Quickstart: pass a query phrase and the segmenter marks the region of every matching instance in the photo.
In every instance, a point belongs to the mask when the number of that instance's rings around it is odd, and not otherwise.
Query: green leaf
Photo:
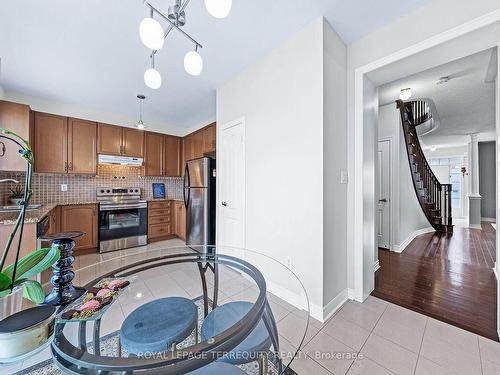
[[[30,278],[39,274],[53,265],[60,257],[60,251],[56,248],[44,248],[32,252],[19,260],[16,272],[16,280],[18,280]],[[12,264],[7,267],[3,271],[8,277],[12,278],[14,268],[14,264]]]
[[[12,282],[11,278],[4,273],[2,272],[0,272],[0,291],[3,291],[9,289],[9,288],[12,283]],[[10,289],[9,292],[10,294]]]
[[[42,304],[45,299],[45,294],[41,285],[41,284],[33,280],[24,280],[21,284],[23,287],[23,296],[31,301],[35,304]]]

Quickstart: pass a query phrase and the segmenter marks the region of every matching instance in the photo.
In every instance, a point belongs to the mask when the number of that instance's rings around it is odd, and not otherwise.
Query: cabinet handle
[[[68,167],[71,172],[73,169],[73,165],[71,161],[69,164],[69,167]]]
[[[0,153],[0,157],[6,156],[5,155],[6,151],[6,147],[4,143],[5,142],[0,142],[1,147],[0,148],[1,152]]]
[[[64,164],[64,171],[67,172],[68,172],[68,164],[66,161]]]

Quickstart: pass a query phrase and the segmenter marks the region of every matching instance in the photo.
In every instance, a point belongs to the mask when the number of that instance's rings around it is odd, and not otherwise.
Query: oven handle
[[[138,208],[136,209],[147,208],[147,204],[121,204],[119,205],[100,205],[99,210],[100,211],[120,210],[133,209]]]

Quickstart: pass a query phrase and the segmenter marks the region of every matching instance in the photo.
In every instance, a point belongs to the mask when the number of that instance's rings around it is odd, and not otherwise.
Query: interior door
[[[390,205],[391,167],[391,145],[389,140],[378,141],[377,164],[377,179],[378,185],[376,190],[378,195],[377,210],[377,229],[378,247],[381,248],[390,249],[390,216],[391,212]]]
[[[221,127],[219,132],[217,180],[218,192],[218,208],[217,245],[241,248],[245,248],[245,127],[244,120],[242,119],[227,124]]]

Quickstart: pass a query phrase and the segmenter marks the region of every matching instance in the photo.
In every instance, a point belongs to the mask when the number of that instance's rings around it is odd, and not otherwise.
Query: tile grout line
[[[418,354],[417,359],[417,364],[416,362],[415,368],[413,374],[415,375],[416,373],[417,368],[420,360],[420,354],[422,349],[423,343],[425,337],[427,326],[429,319],[430,318],[426,317],[426,321],[423,334],[422,337],[421,343],[420,345]]]

